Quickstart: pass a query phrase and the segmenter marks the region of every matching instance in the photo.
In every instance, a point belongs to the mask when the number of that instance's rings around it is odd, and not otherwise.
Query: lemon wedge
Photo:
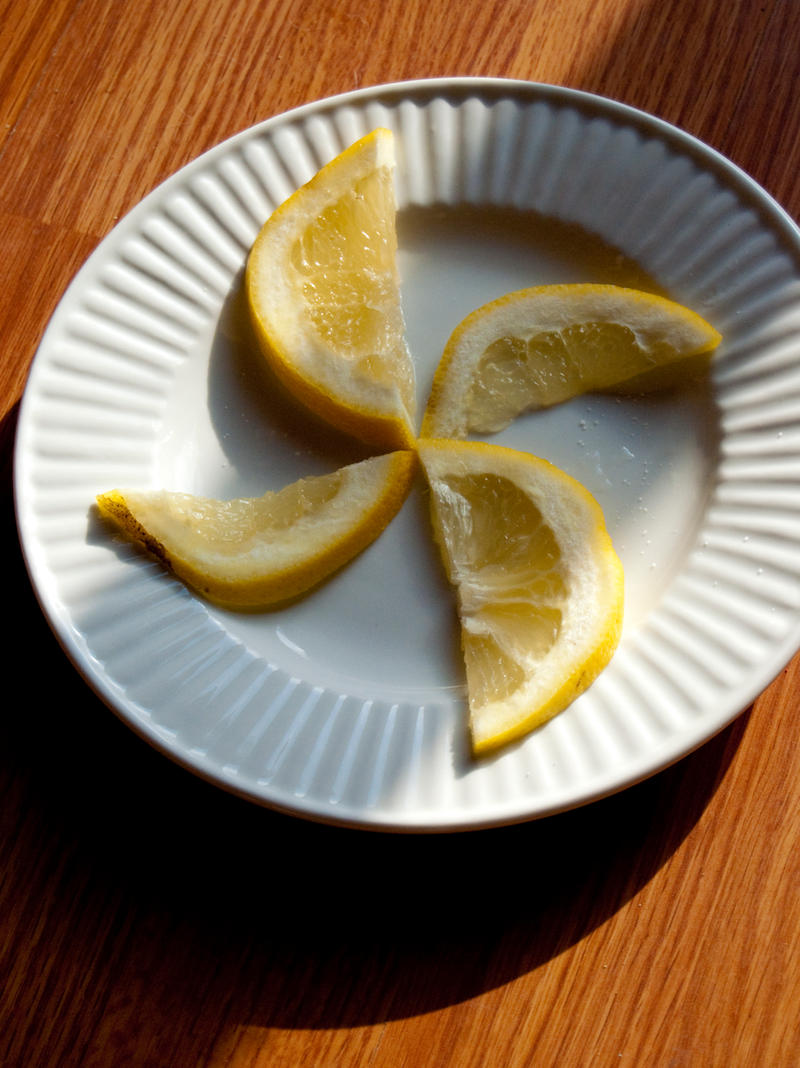
[[[458,325],[447,342],[435,375],[422,426],[422,436],[464,439],[470,432],[485,433],[501,430],[524,410],[553,406],[582,393],[638,383],[643,388],[662,387],[667,383],[654,372],[680,361],[710,353],[721,341],[719,333],[698,314],[679,304],[652,293],[617,286],[587,283],[536,287],[510,293],[475,310]]]
[[[304,478],[280,490],[257,497],[223,501],[168,491],[142,491],[114,490],[96,497],[100,512],[116,522],[130,538],[143,544],[185,583],[210,600],[233,608],[263,608],[301,595],[357,555],[382,532],[400,508],[410,489],[416,467],[416,455],[410,451],[396,451],[355,463],[328,474]]]
[[[623,618],[623,571],[608,534],[599,505],[582,485],[544,460],[522,452],[481,442],[419,439],[419,455],[429,483],[433,529],[449,580],[456,590],[467,684],[471,740],[474,752],[480,755],[518,738],[555,716],[587,688],[610,660],[618,644]]]
[[[415,373],[406,342],[396,258],[394,171],[394,139],[390,130],[376,129],[337,156],[275,211],[260,230],[248,257],[245,285],[250,314],[261,349],[269,365],[291,393],[319,417],[375,447],[386,450],[413,448],[415,437]]]

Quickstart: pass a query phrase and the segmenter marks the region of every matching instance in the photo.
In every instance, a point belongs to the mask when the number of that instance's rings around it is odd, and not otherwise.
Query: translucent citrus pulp
[[[579,483],[544,460],[525,453],[480,442],[419,439],[419,455],[429,483],[433,529],[449,579],[456,590],[466,672],[472,747],[481,754],[519,737],[553,717],[584,691],[611,659],[620,637],[623,609],[623,573],[596,500]]]
[[[246,268],[246,290],[252,321],[264,357],[285,386],[314,413],[373,446],[386,450],[414,447],[415,373],[406,342],[396,259],[394,145],[392,132],[378,128],[344,151],[283,203],[264,224],[251,250]]]
[[[622,287],[587,283],[536,287],[510,293],[475,310],[456,327],[446,345],[438,367],[422,425],[422,436],[462,439],[471,432],[484,433],[501,430],[524,410],[553,406],[584,392],[637,384],[646,389],[665,384],[653,375],[667,366],[712,352],[721,339],[716,330],[696,313],[675,302],[654,294]]]
[[[349,561],[376,538],[396,514],[410,490],[416,466],[416,455],[409,451],[398,451],[357,462],[326,475],[309,477],[259,497],[223,501],[168,491],[140,491],[114,490],[96,498],[101,513],[114,520],[130,538],[142,543],[181,579],[210,600],[232,607],[261,608],[301,595]]]

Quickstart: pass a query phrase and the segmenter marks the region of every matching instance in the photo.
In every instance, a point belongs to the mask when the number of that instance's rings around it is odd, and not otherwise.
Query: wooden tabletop
[[[225,137],[296,105],[359,87],[419,77],[465,75],[512,77],[585,89],[643,108],[702,138],[750,173],[795,219],[800,218],[800,4],[787,0],[475,0],[384,0],[371,6],[340,0],[6,0],[0,6],[0,196],[4,551],[9,568],[6,694],[0,723],[0,1063],[4,1066],[411,1066],[778,1068],[799,1065],[800,781],[798,658],[732,726],[675,766],[632,789],[572,813],[502,829],[442,836],[395,836],[325,827],[263,810],[194,778],[138,739],[92,693],[68,663],[39,612],[24,570],[12,516],[11,459],[18,402],[43,329],[73,274],[120,217],[160,181]]]

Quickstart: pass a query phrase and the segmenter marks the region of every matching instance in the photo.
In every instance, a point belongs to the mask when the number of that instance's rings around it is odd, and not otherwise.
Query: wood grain
[[[12,562],[8,603],[28,659],[21,688],[7,694],[0,736],[0,1065],[65,1066],[397,1066],[638,1066],[792,1068],[800,1062],[798,932],[800,928],[800,754],[794,724],[800,710],[797,658],[737,722],[676,766],[616,797],[551,819],[490,832],[438,837],[403,837],[338,831],[256,809],[188,775],[134,737],[84,686],[41,618],[24,572],[13,524],[11,458],[16,408],[40,336],[70,277],[122,214],[189,159],[253,122],[322,96],[382,82],[441,75],[492,75],[563,84],[610,96],[679,124],[726,154],[763,184],[794,218],[800,216],[800,112],[795,104],[800,65],[800,5],[786,1],[636,0],[462,0],[461,4],[392,0],[370,7],[347,0],[174,0],[6,0],[0,7],[0,223],[4,268],[0,297],[3,545]]]

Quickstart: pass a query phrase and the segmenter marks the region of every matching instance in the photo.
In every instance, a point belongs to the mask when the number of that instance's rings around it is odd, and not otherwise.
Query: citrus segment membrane
[[[96,498],[101,513],[116,523],[128,537],[143,545],[189,586],[210,600],[229,607],[264,608],[301,595],[352,559],[382,532],[400,508],[411,487],[416,467],[415,453],[397,450],[347,466],[329,474],[305,478],[261,497],[220,500],[166,491],[113,490]]]
[[[463,438],[470,432],[491,433],[505,428],[522,411],[556,405],[585,392],[618,388],[664,388],[668,383],[662,369],[712,352],[722,339],[716,330],[696,313],[659,295],[623,287],[588,283],[537,287],[510,293],[475,310],[456,327],[446,345],[434,379],[422,427],[423,436]]]
[[[623,573],[597,503],[579,483],[544,460],[522,452],[478,442],[420,439],[418,452],[429,483],[432,525],[449,580],[455,589],[466,671],[471,739],[475,753],[490,751],[540,726],[570,704],[610,661],[620,636],[623,607]]]
[[[375,447],[386,449],[413,448],[416,399],[414,368],[406,342],[397,263],[396,210],[394,186],[394,145],[392,132],[378,128],[344,151],[283,203],[264,224],[251,250],[246,268],[246,292],[257,339],[268,364],[293,394],[318,416]]]

